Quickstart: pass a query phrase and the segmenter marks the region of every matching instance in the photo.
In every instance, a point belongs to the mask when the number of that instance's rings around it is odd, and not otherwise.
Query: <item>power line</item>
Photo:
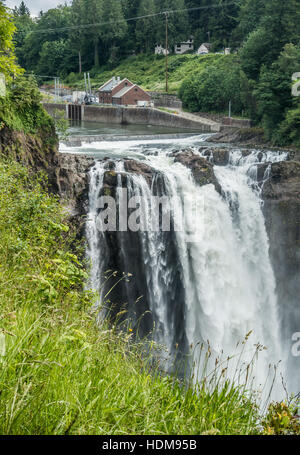
[[[215,9],[223,7],[236,5],[236,1],[232,1],[227,3],[221,4],[210,5],[198,7],[182,9],[175,10],[163,11],[142,16],[134,17],[132,18],[122,19],[118,21],[111,21],[98,23],[79,25],[57,28],[53,28],[37,30],[33,30],[32,33],[61,32],[71,30],[84,29],[92,27],[97,27],[105,25],[109,25],[118,23],[134,21],[148,18],[162,16],[166,14],[166,12],[169,14],[173,14],[185,12],[189,12],[210,9]]]

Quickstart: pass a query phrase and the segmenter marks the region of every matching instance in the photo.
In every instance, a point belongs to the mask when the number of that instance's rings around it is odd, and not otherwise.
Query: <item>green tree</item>
[[[212,8],[208,10],[209,17],[208,22],[208,30],[210,33],[211,39],[215,49],[221,49],[229,46],[231,39],[232,31],[237,27],[238,23],[238,18],[240,6],[240,1],[229,2],[225,0],[219,0],[218,2],[213,1]]]
[[[156,31],[155,26],[157,21],[157,17],[149,17],[137,21],[136,28],[136,40],[139,51],[149,52],[153,52],[156,42]],[[139,17],[148,15],[153,14],[156,12],[155,0],[141,0],[140,5],[138,12]]]
[[[26,37],[28,36],[31,31],[33,31],[36,25],[32,18],[30,16],[30,11],[26,6],[23,1],[19,8],[14,8],[14,21],[16,28],[16,32],[14,36],[14,42],[16,50],[16,54],[18,59],[18,61],[21,66],[25,66],[25,62],[24,55],[22,48],[24,46]]]
[[[43,43],[42,49],[41,49],[39,61],[37,67],[37,73],[41,75],[52,75],[54,70],[56,75],[60,75],[64,72],[66,59],[67,59],[69,51],[69,41],[62,39],[59,40],[48,42]]]
[[[92,24],[91,26],[84,28],[85,32],[85,41],[92,44],[93,48],[94,62],[94,67],[99,67],[100,63],[99,52],[99,46],[100,38],[103,33],[103,26],[96,25],[105,22],[103,6],[104,4],[103,0],[83,0],[84,16],[84,20],[86,24]]]
[[[53,42],[68,39],[68,27],[70,24],[70,18],[71,8],[67,6],[59,6],[56,8],[49,10],[41,16],[33,30],[26,35],[22,48],[18,51],[18,55],[23,54],[22,63],[27,70],[32,71],[37,71],[38,63],[39,65],[40,53],[42,52],[43,44],[47,42]],[[56,68],[53,66],[51,73],[57,74]]]
[[[298,44],[300,37],[300,0],[287,0],[283,2],[280,0],[265,0],[265,12],[258,25],[258,28],[250,34],[241,51],[241,58],[243,67],[247,75],[252,78],[257,79],[260,73],[260,69],[263,64],[269,67],[276,60],[287,43],[291,43]]]
[[[103,13],[103,17],[105,25],[101,28],[101,40],[104,47],[104,51],[108,57],[108,61],[112,64],[116,62],[122,39],[126,36],[127,28],[127,23],[125,20],[123,11],[122,6],[119,0],[106,0],[104,3]]]
[[[170,13],[168,15],[168,33],[169,49],[173,49],[176,43],[183,41],[188,39],[190,35],[190,31],[188,15],[186,11],[186,7],[185,0],[164,0],[163,2],[156,0],[157,4],[157,11],[170,11]],[[156,17],[157,35],[157,44],[165,44],[165,15]],[[171,11],[177,11],[173,14]]]
[[[23,72],[16,62],[15,47],[13,41],[13,37],[16,30],[15,26],[12,19],[13,17],[11,12],[0,1],[0,72],[4,74],[9,82],[12,78]]]
[[[69,34],[70,43],[72,48],[76,50],[78,54],[79,66],[79,71],[81,74],[82,68],[82,57],[84,46],[85,34],[84,25],[85,19],[84,8],[84,4],[83,0],[73,0],[72,5],[71,11],[71,15],[70,19],[72,24],[75,28],[70,29]]]
[[[269,139],[282,144],[289,142],[288,136],[293,138],[293,128],[296,128],[297,123],[298,107],[298,99],[292,95],[292,74],[295,72],[300,72],[300,46],[296,46],[292,44],[287,44],[278,59],[269,68],[263,65],[260,76],[259,81],[254,91],[257,105],[257,120],[261,122]],[[285,138],[284,131],[290,131]],[[292,112],[295,108],[296,113]]]
[[[225,59],[218,64],[207,66],[199,73],[186,78],[182,84],[179,94],[181,99],[186,107],[193,111],[221,112],[222,113],[227,111],[229,102],[231,100],[233,113],[239,114],[243,110],[247,109],[247,104],[250,94],[250,88],[246,76],[240,68],[239,64],[235,62],[233,58]]]
[[[14,11],[14,15],[17,16],[30,16],[30,12],[29,8],[25,5],[24,1],[22,1],[19,7],[15,7]]]

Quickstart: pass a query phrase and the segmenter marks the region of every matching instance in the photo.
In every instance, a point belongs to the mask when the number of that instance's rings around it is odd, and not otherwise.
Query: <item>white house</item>
[[[170,52],[171,51],[166,51],[166,49],[160,45],[156,45],[155,48],[155,54],[158,55],[166,55],[166,52],[169,56]]]
[[[189,51],[193,51],[194,49],[194,39],[191,37],[190,39],[184,42],[177,43],[175,46],[175,54],[183,54]]]
[[[210,43],[203,43],[198,49],[196,53],[199,55],[204,55],[210,53],[211,45]]]

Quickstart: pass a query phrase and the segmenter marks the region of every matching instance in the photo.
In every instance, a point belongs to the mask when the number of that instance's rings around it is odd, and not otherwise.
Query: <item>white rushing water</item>
[[[142,197],[147,229],[139,234],[141,249],[140,253],[144,266],[149,304],[155,323],[156,330],[154,336],[158,342],[165,344],[169,352],[174,353],[177,327],[174,321],[169,295],[175,284],[173,269],[178,266],[181,271],[181,284],[184,294],[181,327],[188,345],[194,347],[200,342],[209,342],[213,357],[234,355],[237,351],[237,343],[242,343],[247,333],[253,332],[243,355],[243,362],[250,362],[255,351],[254,344],[258,343],[268,348],[259,354],[259,360],[253,372],[256,387],[264,387],[270,363],[276,363],[284,357],[280,340],[280,324],[275,279],[269,256],[269,243],[262,210],[261,187],[257,181],[257,162],[269,163],[286,159],[286,154],[271,152],[262,153],[253,151],[245,157],[240,150],[231,151],[228,165],[214,167],[216,177],[222,188],[221,195],[212,184],[200,186],[195,183],[190,169],[174,161],[169,152],[174,148],[174,143],[170,140],[160,145],[154,142],[147,147],[146,163],[162,175],[166,194],[176,208],[177,217],[184,217],[184,229],[175,232],[176,256],[178,264],[168,263],[165,253],[165,236],[160,232],[151,232],[151,189],[143,176],[134,174],[128,176],[128,194]],[[94,289],[100,289],[107,251],[96,226],[97,212],[97,200],[103,183],[104,165],[99,161],[90,171],[89,212],[87,226],[88,255],[92,263],[90,286]],[[141,155],[141,150],[145,144],[127,142],[118,145],[120,154],[137,151],[137,160]],[[195,145],[202,138],[188,138],[175,145],[194,147],[193,152],[201,154]],[[192,203],[196,199],[203,204],[195,217],[184,204]],[[121,256],[126,257],[126,241],[120,237]],[[280,385],[275,383],[275,395],[281,396]],[[123,163],[118,161],[116,172],[124,171]],[[96,147],[107,149],[107,144],[92,144]],[[268,165],[263,179],[268,179]],[[196,348],[195,353],[196,364],[199,352]],[[196,236],[190,236],[197,226]],[[117,147],[116,142],[109,148]]]

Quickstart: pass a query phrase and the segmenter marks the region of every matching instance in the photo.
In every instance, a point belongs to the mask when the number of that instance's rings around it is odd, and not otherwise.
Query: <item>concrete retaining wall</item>
[[[181,100],[174,95],[165,94],[157,92],[148,92],[148,93],[151,97],[151,98],[154,103],[155,107],[167,107],[182,110],[182,104]]]
[[[220,132],[220,124],[208,124],[205,122],[197,121],[182,117],[178,115],[165,112],[157,109],[139,107],[141,108],[110,106],[82,106],[82,120],[89,122],[93,122],[117,124],[147,124],[155,126],[163,126],[167,127],[192,129],[203,133],[210,132]],[[44,104],[46,109],[52,116],[55,109],[66,110],[66,105],[62,104]]]
[[[250,119],[238,119],[226,117],[223,117],[222,120],[223,125],[226,125],[238,128],[250,128],[252,125],[252,123]]]

